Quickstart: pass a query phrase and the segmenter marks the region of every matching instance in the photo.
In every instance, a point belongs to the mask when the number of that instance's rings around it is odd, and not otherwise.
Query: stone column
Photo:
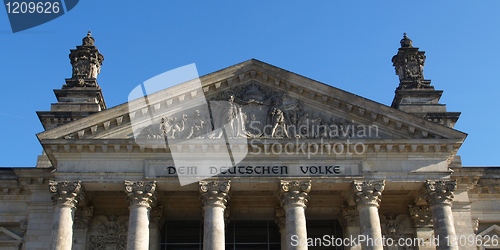
[[[73,246],[72,250],[83,250],[87,249],[86,245],[87,239],[87,233],[90,226],[94,211],[94,207],[90,206],[85,207],[79,207],[75,210],[74,231],[75,239],[73,242]]]
[[[456,236],[452,211],[452,203],[454,196],[453,192],[456,187],[456,180],[441,180],[439,181],[426,181],[425,186],[424,184],[423,198],[429,203],[432,215],[434,228],[434,235],[439,241],[439,245],[435,248],[438,250],[458,250],[458,247],[456,243]]]
[[[281,250],[286,250],[286,225],[285,210],[281,207],[276,207],[275,210],[275,222],[277,223],[279,230],[280,234]]]
[[[71,250],[73,237],[73,220],[74,210],[78,202],[84,198],[84,193],[80,181],[75,182],[63,181],[59,182],[55,181],[49,181],[49,188],[52,195],[51,199],[55,205],[54,210],[54,214],[52,228],[52,233],[50,247],[51,250]]]
[[[417,206],[409,205],[409,213],[413,221],[415,229],[416,234],[416,238],[420,239],[424,239],[423,245],[416,245],[415,248],[419,250],[431,250],[435,249],[434,242],[430,242],[434,239],[433,234],[434,234],[433,225],[432,215],[429,206]]]
[[[228,193],[230,189],[230,180],[226,181],[199,181],[199,190],[201,194],[201,198],[203,203],[204,225],[203,250],[225,250],[225,219],[224,214],[229,197]]]
[[[358,237],[360,233],[359,212],[358,212],[356,207],[354,206],[342,206],[342,214],[340,218],[340,222],[342,227],[343,235],[344,238],[354,239],[358,238]],[[343,247],[345,248],[343,249],[350,250],[361,250],[361,246],[359,245],[348,245]]]
[[[286,224],[286,235],[285,233],[286,240],[285,242],[286,248],[283,249],[308,250],[307,241],[307,232],[305,211],[308,200],[308,193],[311,189],[311,181],[284,181],[282,180],[280,184],[280,190],[279,197],[280,203],[285,212]]]
[[[141,250],[149,248],[149,212],[153,203],[156,199],[156,181],[146,182],[141,181],[135,182],[129,181],[125,181],[125,191],[127,195],[127,199],[129,204],[129,218],[127,242],[127,250]]]
[[[359,215],[360,227],[360,238],[365,237],[366,241],[360,242],[363,250],[383,250],[382,234],[381,231],[380,220],[378,210],[380,203],[380,198],[385,186],[385,181],[354,181],[353,186],[353,194]]]

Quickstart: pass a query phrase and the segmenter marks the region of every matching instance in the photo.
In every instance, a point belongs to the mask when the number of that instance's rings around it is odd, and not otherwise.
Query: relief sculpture
[[[208,100],[209,108],[203,109],[192,109],[179,113],[162,117],[159,122],[143,128],[139,135],[146,139],[187,139],[206,138],[219,139],[225,137],[230,138],[290,138],[313,139],[325,138],[332,139],[338,138],[342,139],[358,137],[378,137],[378,131],[367,131],[365,127],[335,116],[324,113],[317,113],[306,107],[298,100],[291,97],[285,93],[266,88],[253,83],[235,87],[229,91],[222,92],[218,95]]]

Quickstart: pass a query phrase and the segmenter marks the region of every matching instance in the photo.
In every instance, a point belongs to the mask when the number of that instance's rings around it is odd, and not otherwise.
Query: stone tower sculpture
[[[90,30],[85,38],[82,39],[82,45],[74,49],[70,50],[71,53],[69,55],[72,67],[72,77],[66,80],[66,87],[97,87],[97,77],[100,72],[101,66],[104,59],[103,55],[102,55],[94,44],[95,40],[92,36]]]
[[[414,115],[428,120],[437,123],[453,128],[460,116],[460,112],[446,112],[446,105],[439,103],[443,90],[435,90],[430,81],[424,78],[424,66],[426,58],[424,51],[420,51],[418,47],[413,47],[413,42],[405,32],[400,42],[401,46],[398,50],[398,53],[392,58],[392,62],[399,79],[399,85],[395,91],[395,95],[391,107],[395,108]]]
[[[65,79],[65,84],[59,89],[53,90],[58,102],[51,104],[51,111],[38,111],[37,113],[42,124],[45,130],[48,130],[82,118],[106,109],[106,107],[101,89],[97,82],[97,77],[100,72],[101,67],[104,57],[94,44],[95,40],[92,36],[90,30],[82,40],[82,45],[70,50],[69,56],[72,67],[72,74],[71,78]]]

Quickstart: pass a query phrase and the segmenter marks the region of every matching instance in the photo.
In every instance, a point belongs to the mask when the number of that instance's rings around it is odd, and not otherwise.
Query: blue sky
[[[0,130],[4,133],[0,145],[0,167],[34,166],[41,147],[35,135],[43,129],[34,111],[50,110],[50,103],[56,102],[52,90],[62,87],[65,78],[71,77],[71,67],[68,56],[69,50],[80,44],[87,31],[91,29],[99,49],[105,58],[98,80],[109,108],[127,101],[128,94],[135,86],[156,75],[187,64],[196,63],[200,76],[249,59],[254,58],[390,106],[398,80],[390,59],[396,54],[403,32],[407,32],[415,46],[426,52],[425,78],[431,80],[436,89],[445,90],[441,102],[447,104],[448,111],[463,112],[455,128],[470,134],[459,152],[465,166],[499,166],[497,147],[500,137],[499,129],[500,118],[497,114],[500,86],[499,74],[500,60],[500,1],[244,1],[108,1],[86,0],[80,2],[73,10],[50,22],[25,31],[12,34],[5,11],[0,8],[0,43],[1,47],[0,76],[1,91]]]

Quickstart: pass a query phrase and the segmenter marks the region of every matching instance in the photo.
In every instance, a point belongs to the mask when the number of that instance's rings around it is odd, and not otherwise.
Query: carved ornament
[[[156,199],[156,181],[147,182],[141,181],[134,182],[132,181],[125,181],[124,185],[125,187],[125,191],[127,195],[127,199],[130,206],[137,205],[147,206],[149,209],[153,203]]]
[[[90,249],[97,250],[108,250],[106,249],[125,250],[126,248],[127,242],[128,220],[128,216],[105,216],[101,215],[96,217],[93,221],[93,228],[97,234],[90,236]]]
[[[355,180],[353,184],[353,195],[357,206],[371,205],[379,207],[381,201],[380,197],[385,187],[385,180],[377,181],[359,181]]]
[[[199,181],[199,190],[201,195],[201,199],[205,207],[210,206],[217,206],[221,207],[225,209],[229,198],[228,194],[230,189],[230,180],[226,181]]]
[[[417,206],[409,205],[409,213],[411,217],[413,220],[415,227],[420,228],[432,228],[433,226],[433,221],[431,212],[429,206]]]
[[[283,181],[283,179],[280,183],[279,198],[282,207],[286,208],[286,207],[291,205],[294,206],[301,206],[305,208],[307,204],[308,200],[308,193],[311,189],[311,180],[305,181]]]
[[[49,189],[52,195],[51,198],[54,204],[55,205],[75,207],[79,201],[84,199],[84,195],[83,188],[80,181],[73,182],[67,181],[49,181]]]
[[[423,198],[427,201],[429,205],[433,206],[434,205],[451,205],[454,198],[453,192],[456,188],[456,180],[449,180],[429,181],[428,179],[424,185]]]

